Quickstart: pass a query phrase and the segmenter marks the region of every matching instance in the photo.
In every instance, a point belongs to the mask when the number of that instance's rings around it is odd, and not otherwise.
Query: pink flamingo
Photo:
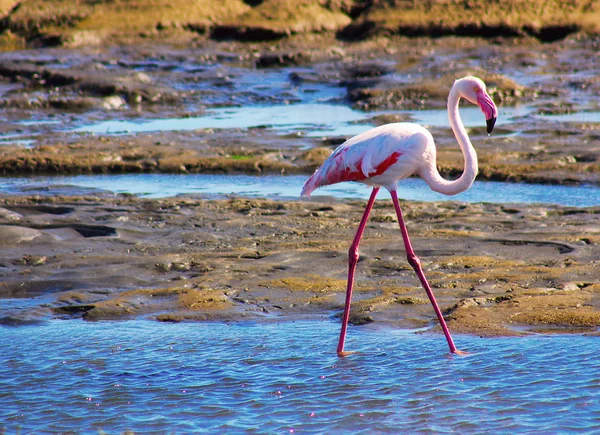
[[[487,92],[484,82],[479,78],[468,76],[455,81],[448,98],[448,110],[449,120],[464,157],[464,171],[458,179],[450,182],[441,177],[436,166],[436,149],[433,137],[427,129],[415,123],[393,123],[377,127],[355,136],[339,146],[305,183],[301,195],[308,197],[318,187],[346,181],[354,181],[374,186],[357,231],[349,250],[349,266],[345,306],[337,352],[341,358],[352,352],[343,351],[350,309],[355,272],[359,256],[359,245],[376,197],[382,186],[390,192],[399,223],[408,261],[415,271],[432,304],[445,336],[451,353],[463,353],[456,348],[437,302],[422,269],[421,262],[413,250],[397,197],[397,182],[413,174],[419,174],[434,191],[453,196],[466,190],[472,185],[478,170],[477,156],[459,115],[459,100],[463,98],[480,107],[485,116],[488,134],[492,132],[497,116],[497,108]]]

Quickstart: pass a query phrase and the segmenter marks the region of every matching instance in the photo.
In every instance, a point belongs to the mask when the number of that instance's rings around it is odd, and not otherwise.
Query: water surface
[[[367,120],[378,114],[396,113],[429,127],[438,127],[449,126],[447,110],[416,110],[367,112],[356,110],[344,105],[325,103],[302,103],[300,104],[232,107],[211,109],[204,116],[183,118],[143,120],[138,122],[125,120],[112,120],[84,125],[73,130],[75,132],[103,134],[126,134],[163,131],[186,131],[211,128],[218,129],[269,127],[284,132],[303,131],[308,137],[339,136],[353,136],[373,127]],[[482,127],[486,124],[478,107],[463,107],[460,112],[465,127]],[[509,107],[502,109],[496,125],[507,124],[513,118],[529,113],[529,109]]]
[[[0,326],[0,398],[0,429],[12,433],[59,433],[97,434],[100,429],[114,435],[130,429],[137,434],[193,433],[296,434],[319,433],[459,433],[463,434],[500,433],[592,433],[600,427],[600,366],[597,358],[600,336],[530,336],[519,338],[484,338],[455,336],[458,347],[472,352],[466,357],[449,356],[443,336],[389,328],[350,327],[347,348],[360,352],[340,360],[334,353],[339,324],[325,320],[267,323],[234,323],[161,324],[144,320],[94,323],[55,320],[39,325],[15,327]]]
[[[307,175],[273,176],[230,175],[210,174],[127,174],[123,175],[38,176],[25,178],[0,178],[0,192],[12,194],[68,194],[72,195],[93,193],[96,188],[117,193],[128,193],[150,198],[168,197],[183,194],[197,194],[208,197],[235,195],[250,197],[264,197],[288,199],[298,198]],[[476,181],[468,191],[454,196],[448,196],[433,192],[421,178],[408,178],[399,183],[399,197],[407,200],[430,201],[443,201],[452,200],[468,202],[515,203],[544,203],[583,207],[600,205],[600,192],[598,187],[589,185],[577,186],[545,185]],[[370,188],[359,183],[346,182],[321,188],[313,193],[313,197],[324,196],[332,196],[340,198],[367,199],[370,194]],[[380,193],[380,198],[389,198],[388,192],[384,190]]]

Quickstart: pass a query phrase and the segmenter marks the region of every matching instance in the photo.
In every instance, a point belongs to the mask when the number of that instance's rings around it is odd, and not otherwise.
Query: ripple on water
[[[23,432],[64,431],[121,433],[129,429],[136,433],[191,432],[214,433],[376,433],[471,433],[494,432],[539,433],[576,432],[589,433],[600,425],[600,367],[595,360],[600,337],[570,336],[531,336],[523,338],[496,338],[456,337],[461,347],[472,353],[465,357],[447,356],[443,337],[382,328],[352,327],[348,346],[361,352],[340,360],[332,353],[339,325],[326,321],[283,322],[276,324],[162,324],[144,321],[86,323],[72,320],[17,327],[0,327],[0,398],[0,428],[12,433],[20,427]]]

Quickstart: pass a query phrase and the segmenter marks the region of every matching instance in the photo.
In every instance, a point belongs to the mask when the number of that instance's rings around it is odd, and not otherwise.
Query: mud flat
[[[0,125],[0,175],[69,173],[180,172],[311,173],[346,136],[333,134],[311,138],[311,127],[282,130],[265,123],[248,128],[201,128],[184,131],[166,127],[161,130],[135,133],[86,133],[86,128],[111,120],[138,122],[199,119],[217,108],[246,108],[259,112],[263,107],[278,106],[282,111],[300,104],[327,104],[354,110],[353,126],[410,120],[428,111],[437,121],[430,127],[438,145],[440,171],[447,176],[456,176],[462,171],[462,159],[444,112],[448,90],[454,79],[471,73],[483,77],[500,109],[500,119],[493,135],[488,138],[484,128],[474,124],[468,128],[481,160],[479,179],[561,184],[600,184],[600,109],[598,105],[600,65],[596,58],[600,40],[582,34],[547,44],[526,38],[493,41],[476,38],[415,38],[395,37],[349,44],[324,34],[305,41],[293,36],[284,41],[251,45],[234,42],[197,41],[193,47],[147,44],[97,48],[51,48],[0,53],[0,104],[4,118]]]
[[[169,322],[181,321],[298,318],[309,316],[338,316],[345,294],[346,251],[364,204],[360,201],[275,201],[255,199],[205,200],[189,197],[156,200],[100,195],[80,197],[4,197],[1,218],[2,296],[11,300],[12,309],[3,310],[2,324],[33,322],[55,317],[81,317],[90,320],[144,317]],[[414,244],[454,332],[505,335],[529,331],[594,332],[600,325],[600,290],[597,273],[600,250],[599,207],[582,208],[450,203],[403,203]],[[378,202],[362,246],[352,323],[361,324],[375,321],[391,322],[401,327],[424,327],[434,324],[434,314],[405,259],[390,201]]]

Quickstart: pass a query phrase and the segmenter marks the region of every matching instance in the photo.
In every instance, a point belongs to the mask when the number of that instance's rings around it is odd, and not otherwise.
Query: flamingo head
[[[498,112],[497,107],[487,92],[485,83],[479,78],[471,76],[467,76],[455,82],[455,86],[458,86],[458,89],[462,97],[463,97],[472,103],[479,106],[485,116],[488,134],[492,132],[497,118]]]

